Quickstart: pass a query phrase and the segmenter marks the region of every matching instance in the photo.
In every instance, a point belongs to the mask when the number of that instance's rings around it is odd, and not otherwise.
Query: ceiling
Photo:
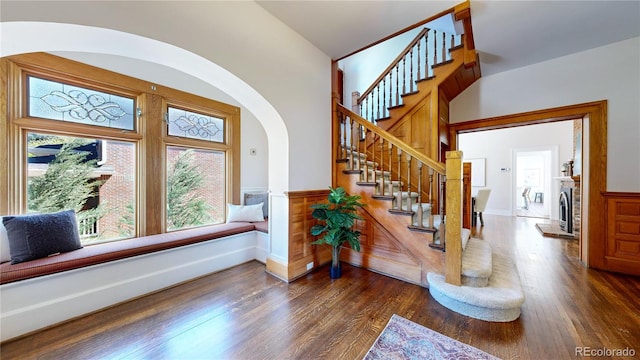
[[[579,1],[575,0],[537,1],[528,0],[510,1],[471,0],[472,21],[475,44],[480,56],[482,74],[486,76],[620,41],[640,36],[640,0],[614,1]],[[445,0],[431,1],[378,0],[374,1],[278,1],[256,1],[262,7],[301,35],[333,59],[338,59],[462,2]]]

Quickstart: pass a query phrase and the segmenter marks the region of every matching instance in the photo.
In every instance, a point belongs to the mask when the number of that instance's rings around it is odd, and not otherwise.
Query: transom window
[[[130,130],[134,130],[134,113],[135,103],[134,99],[54,81],[28,76],[28,86],[29,116],[94,125]]]
[[[220,143],[224,143],[224,119],[213,116],[172,107],[168,107],[168,122],[168,134],[172,136],[178,136]]]

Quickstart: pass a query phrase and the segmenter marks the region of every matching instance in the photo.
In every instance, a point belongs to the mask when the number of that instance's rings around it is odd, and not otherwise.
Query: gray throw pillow
[[[53,254],[72,251],[82,248],[80,241],[75,212],[71,209],[57,213],[4,216],[3,222],[7,232],[9,243],[9,248],[12,264],[28,261],[49,256]]]

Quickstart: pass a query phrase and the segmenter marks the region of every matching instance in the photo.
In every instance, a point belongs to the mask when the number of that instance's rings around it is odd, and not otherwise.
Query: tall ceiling
[[[503,1],[493,0],[470,0],[474,38],[476,49],[480,55],[482,74],[486,76],[620,41],[640,36],[640,0],[614,1],[588,1],[566,0],[545,1],[533,0]],[[258,0],[258,4],[300,34],[333,59],[338,59],[462,2],[445,0],[431,1],[380,0],[372,1],[299,1]]]

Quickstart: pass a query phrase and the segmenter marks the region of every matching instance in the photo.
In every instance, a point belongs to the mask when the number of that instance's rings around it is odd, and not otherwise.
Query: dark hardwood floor
[[[485,215],[485,226],[475,235],[491,242],[495,250],[509,255],[516,261],[526,298],[521,317],[512,323],[491,323],[469,318],[450,311],[430,297],[429,290],[344,264],[342,279],[330,281],[326,266],[290,284],[285,283],[265,273],[264,264],[251,262],[119,305],[1,345],[0,357],[7,359],[361,359],[394,313],[504,359],[576,359],[576,347],[588,347],[592,349],[634,349],[636,356],[640,356],[640,278],[586,269],[578,262],[578,241],[542,237],[533,225],[542,219],[491,216]]]

